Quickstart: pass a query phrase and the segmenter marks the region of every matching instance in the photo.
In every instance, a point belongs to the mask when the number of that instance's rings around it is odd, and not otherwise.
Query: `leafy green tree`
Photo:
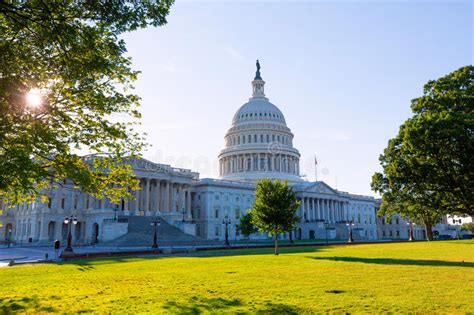
[[[471,223],[465,223],[461,226],[461,230],[468,231],[472,234],[474,234],[474,222],[469,222]]]
[[[159,26],[165,24],[173,0],[145,1],[48,1],[33,0],[29,1],[0,1],[0,195],[11,203],[34,199],[49,187],[63,184],[64,177],[70,179],[76,186],[98,198],[108,197],[114,202],[131,197],[130,189],[138,189],[138,182],[131,177],[133,173],[127,159],[138,156],[145,145],[143,136],[133,131],[141,115],[138,111],[139,97],[133,93],[133,82],[139,73],[131,69],[131,59],[125,56],[126,50],[124,41],[119,38],[120,34],[148,26]]]
[[[250,212],[248,212],[240,218],[240,221],[237,227],[241,234],[248,238],[252,234],[256,233],[258,230],[252,222],[252,216]]]
[[[474,66],[465,66],[446,76],[434,81],[429,81],[424,88],[424,95],[412,101],[411,107],[414,115],[400,127],[398,135],[389,141],[388,146],[380,157],[383,173],[375,173],[372,179],[372,189],[382,194],[382,202],[379,214],[390,216],[397,212],[412,219],[419,220],[424,223],[429,241],[433,237],[432,226],[438,222],[443,214],[474,214],[473,174],[474,144],[473,140],[474,130]]]
[[[299,221],[296,212],[300,204],[296,197],[295,192],[288,185],[287,181],[283,182],[278,180],[273,181],[269,179],[264,179],[257,182],[256,193],[256,199],[252,209],[249,212],[251,216],[251,221],[258,230],[265,232],[274,237],[275,243],[275,255],[279,255],[278,240],[278,234],[288,232],[294,229]]]

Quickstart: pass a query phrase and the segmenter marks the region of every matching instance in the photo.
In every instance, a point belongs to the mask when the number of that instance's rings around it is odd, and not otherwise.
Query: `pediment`
[[[338,195],[337,191],[332,188],[328,185],[325,183],[320,181],[318,182],[312,183],[312,185],[307,187],[303,190],[306,192],[310,192],[326,194],[333,195]]]

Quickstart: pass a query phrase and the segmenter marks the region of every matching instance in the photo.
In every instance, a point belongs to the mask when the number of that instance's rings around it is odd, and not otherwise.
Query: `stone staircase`
[[[153,244],[154,227],[150,224],[153,218],[144,216],[125,216],[120,218],[128,219],[128,233],[114,240],[101,243],[102,246],[133,247],[148,247]],[[221,244],[217,242],[205,240],[199,237],[186,234],[176,227],[166,222],[163,218],[159,218],[160,224],[157,228],[157,240],[158,246],[204,246]]]

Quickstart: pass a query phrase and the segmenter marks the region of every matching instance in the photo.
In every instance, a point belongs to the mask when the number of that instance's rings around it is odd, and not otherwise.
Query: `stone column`
[[[319,198],[317,198],[317,204],[319,216],[319,219],[324,219],[323,210],[322,212],[321,203],[321,199]]]
[[[169,181],[165,181],[164,184],[164,198],[163,211],[166,212],[170,212],[170,183]]]
[[[135,196],[134,205],[134,211],[135,215],[139,215],[140,205],[140,196],[141,182],[139,182],[139,190],[134,191],[134,198]]]
[[[312,205],[312,219],[314,222],[317,218],[317,216],[315,204],[315,198],[313,198],[311,199]]]
[[[150,180],[151,179],[147,178],[145,180],[145,194],[144,203],[145,201],[144,210],[146,215],[148,216],[152,215],[150,213]]]
[[[191,191],[189,190],[187,190],[187,192],[186,199],[187,197],[186,208],[187,216],[188,218],[192,218],[191,209]]]
[[[162,198],[162,192],[161,181],[159,180],[157,180],[157,211],[160,211],[161,213],[162,206],[161,208]]]
[[[176,203],[177,205],[176,198],[176,194],[177,186],[176,188],[174,183],[172,184],[171,185],[171,204],[170,208],[172,212],[176,212]],[[229,162],[230,164],[230,161]]]
[[[303,196],[301,199],[301,214],[300,214],[304,221],[305,207],[305,199]]]
[[[182,184],[180,186],[180,192],[179,196],[180,198],[180,202],[179,211],[183,212],[183,210],[186,210],[185,205],[185,186],[186,185]],[[238,160],[235,160],[235,164],[237,161]],[[236,170],[235,168],[234,170]]]
[[[314,216],[313,212],[314,208],[312,208],[313,206],[312,202],[312,198],[310,196],[308,199],[308,213],[309,213],[308,217],[309,221],[313,221],[314,220]]]
[[[172,212],[172,211],[171,202],[172,204],[171,191],[172,191],[171,186],[172,185],[171,181],[169,181],[167,182],[166,199],[166,211],[168,212]]]

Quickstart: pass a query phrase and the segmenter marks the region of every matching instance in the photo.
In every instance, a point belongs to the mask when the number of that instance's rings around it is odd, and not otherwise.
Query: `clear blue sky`
[[[266,83],[266,96],[284,112],[288,125],[295,135],[294,145],[302,154],[301,169],[309,180],[314,180],[313,158],[316,153],[319,162],[318,177],[334,187],[343,190],[353,193],[375,195],[370,189],[371,175],[379,169],[378,157],[403,121],[410,116],[410,100],[421,95],[424,82],[442,76],[464,65],[473,64],[473,1],[310,1],[306,2],[258,1],[178,1],[172,8],[167,26],[137,31],[124,36],[135,69],[143,71],[136,84],[136,93],[142,96],[142,130],[148,133],[148,142],[153,146],[143,156],[153,161],[192,169],[201,173],[201,177],[217,177],[217,154],[224,146],[224,135],[236,110],[250,97],[256,59],[260,59],[262,76]]]

